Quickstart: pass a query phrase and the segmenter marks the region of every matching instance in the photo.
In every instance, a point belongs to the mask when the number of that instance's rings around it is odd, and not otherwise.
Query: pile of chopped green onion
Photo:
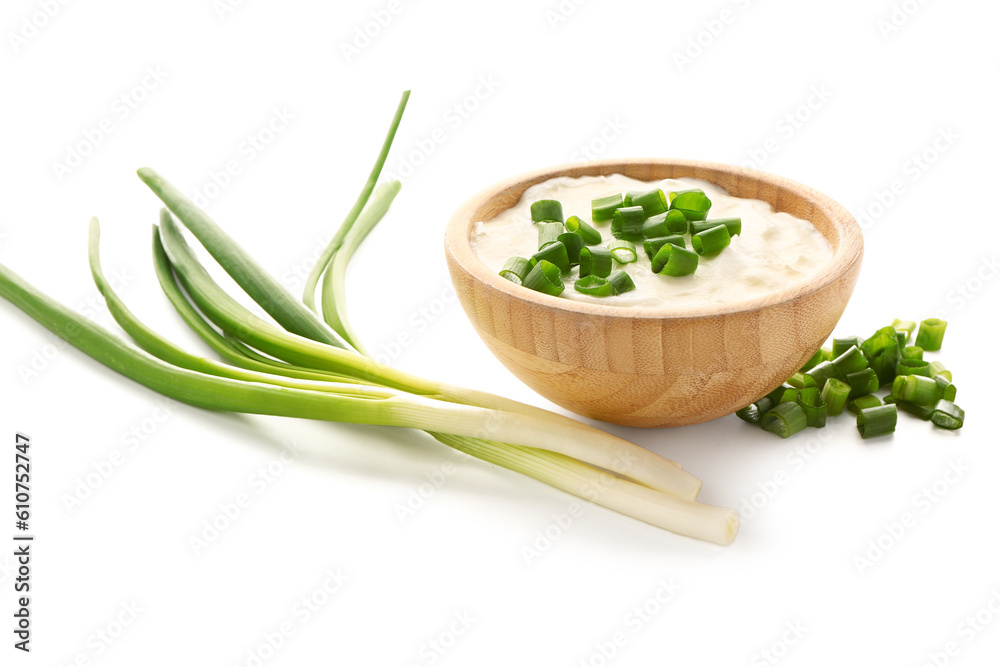
[[[113,370],[164,395],[205,409],[363,424],[401,426],[424,430],[441,443],[477,458],[526,475],[616,511],[677,533],[729,545],[739,529],[739,516],[733,510],[695,502],[702,483],[677,464],[636,445],[562,415],[483,392],[416,377],[371,359],[348,322],[344,292],[347,265],[362,241],[385,214],[401,186],[397,181],[376,185],[408,98],[405,92],[375,164],[358,199],[312,271],[301,301],[293,297],[205,213],[152,169],[140,169],[138,175],[164,205],[152,235],[153,264],[163,292],[184,321],[216,355],[211,358],[186,351],[143,324],[113,290],[103,274],[99,252],[99,226],[95,217],[90,223],[89,258],[93,278],[110,311],[133,345],[42,293],[4,266],[0,266],[0,295],[72,345]],[[215,260],[272,319],[255,316],[219,286],[198,259],[180,225],[186,227]],[[547,268],[552,262],[536,262],[538,285],[560,279]]]
[[[508,259],[498,274],[514,283],[549,295],[558,296],[566,289],[562,278],[574,267],[579,267],[579,277],[574,283],[574,290],[588,295],[601,297],[618,295],[635,289],[634,281],[623,269],[613,270],[615,263],[622,266],[640,261],[635,244],[642,242],[652,273],[675,277],[691,275],[697,270],[699,258],[718,255],[741,230],[741,218],[706,219],[712,203],[702,189],[694,189],[665,193],[660,189],[613,194],[592,200],[591,224],[575,215],[565,218],[562,204],[555,200],[539,200],[531,204],[530,213],[538,231],[538,250],[529,258],[517,256]],[[613,239],[605,243],[601,233],[594,225],[608,222]]]
[[[867,339],[854,336],[833,339],[832,346],[819,349],[803,367],[783,384],[750,405],[736,412],[738,417],[786,439],[810,426],[823,427],[827,416],[838,416],[845,408],[857,416],[857,429],[864,439],[895,432],[898,408],[944,429],[955,430],[964,426],[964,410],[954,403],[957,391],[950,373],[941,361],[925,361],[924,351],[940,351],[947,323],[934,317],[921,322],[918,331],[916,322],[898,320],[880,329]],[[883,387],[889,387],[889,393],[880,399],[876,394]],[[916,329],[915,345],[907,345]]]

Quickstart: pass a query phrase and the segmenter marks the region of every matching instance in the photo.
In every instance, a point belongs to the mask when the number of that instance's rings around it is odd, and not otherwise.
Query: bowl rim
[[[511,297],[571,313],[635,319],[689,319],[749,312],[805,297],[828,288],[863,257],[863,239],[860,227],[849,211],[831,198],[812,188],[787,178],[763,171],[717,162],[664,158],[626,158],[567,163],[530,171],[505,179],[483,189],[464,201],[447,223],[445,234],[445,252],[475,279]],[[471,231],[478,212],[488,201],[513,188],[521,188],[521,192],[535,184],[559,176],[605,175],[648,165],[673,166],[693,170],[708,170],[714,174],[750,179],[792,192],[818,210],[825,210],[837,235],[837,242],[833,257],[811,278],[781,290],[738,302],[682,307],[659,306],[651,307],[627,307],[589,303],[528,290],[505,279],[482,262],[471,246]],[[705,175],[686,176],[708,181],[726,189]]]

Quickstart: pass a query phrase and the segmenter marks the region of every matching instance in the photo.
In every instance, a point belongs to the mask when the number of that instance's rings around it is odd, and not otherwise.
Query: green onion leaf
[[[807,426],[819,428],[824,427],[826,423],[827,411],[827,407],[819,389],[813,387],[802,389],[798,391],[796,402],[802,409],[806,416]]]
[[[616,270],[609,276],[608,280],[614,288],[616,294],[622,294],[631,291],[635,289],[635,285],[630,275],[623,270]]]
[[[918,375],[927,377],[931,377],[930,370],[930,366],[929,362],[923,360],[902,358],[896,366],[896,371],[897,375]]]
[[[827,410],[827,414],[831,416],[836,416],[841,414],[851,391],[850,385],[835,378],[828,378],[822,392],[822,399],[826,404]]]
[[[817,349],[815,353],[810,358],[799,370],[800,373],[804,373],[814,367],[822,361],[823,361],[823,353],[821,349]]]
[[[569,261],[571,266],[579,264],[580,251],[585,247],[583,238],[579,234],[572,232],[564,232],[558,236],[557,240],[563,244],[566,248]]]
[[[607,247],[615,261],[621,264],[627,264],[636,262],[638,258],[635,246],[632,242],[622,239],[616,239],[608,243]]]
[[[703,256],[711,256],[716,254],[730,244],[731,238],[728,230],[725,225],[718,225],[709,229],[693,234],[691,239],[692,247],[697,254]]]
[[[644,250],[651,261],[659,249],[664,245],[668,243],[682,248],[686,247],[685,241],[682,235],[677,234],[659,237],[650,238],[643,241]]]
[[[838,357],[851,347],[854,346],[861,348],[863,342],[862,338],[855,336],[839,338],[834,338],[833,341],[831,350],[833,358]]]
[[[935,404],[930,419],[936,426],[950,430],[960,429],[964,425],[965,411],[951,401],[942,399]]]
[[[530,209],[531,217],[534,222],[556,222],[563,223],[564,221],[562,205],[558,200],[540,200],[531,204]]]
[[[576,233],[580,235],[586,245],[596,245],[601,243],[602,239],[601,233],[589,224],[576,216],[570,216],[566,221],[565,226],[567,231]]]
[[[651,268],[657,274],[676,277],[691,275],[696,271],[699,261],[698,254],[685,248],[666,242],[655,254],[651,262]]]
[[[622,194],[618,193],[608,196],[592,200],[592,220],[594,223],[611,221],[616,210],[624,206]]]
[[[935,318],[930,318],[922,321],[916,337],[915,344],[927,351],[937,351],[941,349],[942,344],[948,322]]]
[[[943,398],[943,390],[933,378],[915,375],[902,375],[896,377],[892,384],[891,393],[895,398],[919,405],[930,405]]]
[[[794,402],[789,401],[780,403],[763,415],[760,420],[761,428],[777,435],[782,438],[787,438],[805,429],[807,425],[807,417],[801,406]]]
[[[538,242],[537,249],[541,249],[552,243],[558,242],[560,234],[564,233],[564,227],[562,223],[558,222],[541,222],[536,225],[538,234]]]
[[[949,381],[952,381],[952,373],[948,370],[946,368],[943,362],[937,361],[930,362],[929,370],[932,377],[942,376]]]
[[[500,276],[518,285],[523,284],[524,279],[530,271],[532,267],[528,259],[516,256],[508,259],[499,273]]]
[[[560,267],[545,259],[541,259],[535,265],[526,277],[523,283],[525,287],[540,292],[554,296],[558,296],[565,289],[562,280],[562,272]]]
[[[891,404],[862,409],[857,415],[857,428],[862,438],[865,439],[893,433],[897,423],[897,410],[895,405]]]
[[[624,202],[624,206],[640,206],[643,210],[646,217],[656,216],[665,213],[668,208],[668,204],[666,196],[663,191],[659,189],[651,190],[652,191],[631,194],[629,198],[630,201]]]
[[[897,331],[906,331],[906,342],[916,329],[917,325],[915,321],[907,321],[898,319],[894,319],[890,326]]]
[[[593,247],[585,247],[580,250],[580,276],[585,277],[590,275],[594,275],[600,277],[606,277],[610,275],[613,265],[611,252],[605,247],[595,246]]]
[[[880,385],[890,384],[896,375],[896,366],[901,356],[901,349],[895,331],[892,327],[883,327],[862,343],[861,350],[865,355],[869,362],[870,367],[875,371],[879,379]]]
[[[820,389],[824,386],[827,380],[832,377],[842,381],[846,381],[846,377],[836,365],[829,361],[822,361],[805,373],[805,386]]]
[[[863,409],[880,406],[882,404],[877,396],[871,394],[867,394],[849,400],[847,404],[847,408],[852,414],[857,414]]]
[[[574,286],[576,291],[593,296],[600,297],[614,296],[616,293],[614,287],[608,279],[594,275],[589,275],[575,281]]]
[[[698,221],[706,219],[707,213],[711,206],[711,202],[702,189],[690,189],[670,193],[669,200],[671,209],[678,210],[682,212],[688,221]]]
[[[915,346],[907,346],[902,349],[902,360],[912,360],[923,361],[923,347]]]
[[[642,207],[638,206],[632,207],[625,207],[617,209],[613,215],[611,228],[612,234],[616,239],[622,239],[635,241],[642,240],[642,226],[646,219]]]
[[[703,232],[721,224],[725,226],[731,237],[741,234],[741,218],[737,217],[730,218],[724,218],[700,221],[695,221],[690,223],[690,230],[692,234]]]
[[[797,372],[786,380],[786,384],[787,384],[797,389],[803,389],[808,387],[805,380],[805,375],[801,372]]]
[[[858,347],[853,346],[832,361],[832,362],[841,372],[845,377],[851,373],[857,372],[869,367],[868,360]]]
[[[570,271],[570,262],[566,246],[560,240],[547,245],[532,255],[531,261],[533,265],[542,260],[545,260],[556,265],[564,272]]]
[[[867,368],[860,371],[848,374],[846,379],[848,384],[851,388],[851,398],[873,393],[879,389],[880,385],[877,375],[871,368]]]
[[[753,424],[758,424],[765,413],[769,411],[774,405],[770,398],[766,396],[753,403],[737,411],[736,414],[740,419]]]

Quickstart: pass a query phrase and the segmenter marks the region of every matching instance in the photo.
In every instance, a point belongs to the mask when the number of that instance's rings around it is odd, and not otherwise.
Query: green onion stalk
[[[485,461],[532,477],[611,509],[677,533],[721,544],[730,544],[738,533],[739,517],[733,510],[695,502],[702,483],[675,463],[634,444],[570,418],[495,395],[420,378],[372,360],[348,322],[345,293],[347,267],[356,249],[388,210],[400,187],[398,182],[377,183],[408,98],[404,93],[381,151],[361,193],[309,277],[302,300],[296,300],[209,217],[155,171],[140,168],[139,176],[165,206],[153,231],[153,265],[162,290],[183,320],[219,358],[189,353],[143,324],[114,292],[101,270],[99,222],[91,220],[88,251],[92,276],[114,319],[134,342],[134,346],[42,293],[9,269],[0,265],[0,295],[61,338],[111,369],[161,394],[205,409],[363,424],[400,426],[424,430],[445,445]],[[184,225],[237,284],[271,317],[270,321],[251,312],[216,284],[190,247],[178,222]]]

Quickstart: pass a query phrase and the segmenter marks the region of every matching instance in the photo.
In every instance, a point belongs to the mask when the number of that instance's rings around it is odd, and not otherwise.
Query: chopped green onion
[[[685,234],[690,232],[690,223],[682,210],[672,209],[665,213],[667,227],[667,231],[671,234]]]
[[[630,201],[624,202],[625,206],[639,206],[644,210],[646,217],[656,216],[665,212],[668,208],[668,204],[666,196],[660,188],[646,192],[632,194]]]
[[[562,272],[559,266],[541,258],[525,278],[523,284],[527,288],[540,292],[554,296],[558,296],[565,289],[562,280]]]
[[[832,347],[822,347],[821,351],[823,354],[823,361],[831,361],[837,356],[833,354]]]
[[[707,213],[711,206],[711,202],[702,189],[691,189],[669,193],[670,208],[674,210],[680,210],[688,221],[698,221],[706,219]]]
[[[785,382],[767,395],[774,405],[786,402],[795,402],[798,395],[798,389],[786,383]]]
[[[685,241],[683,236],[679,234],[652,238],[644,240],[643,245],[646,253],[651,261],[659,249],[664,245],[668,243],[682,248],[686,247]]]
[[[846,383],[835,378],[829,378],[824,386],[822,393],[822,399],[826,404],[827,410],[827,414],[831,416],[836,416],[841,414],[851,391],[851,387]]]
[[[937,426],[950,430],[961,429],[964,423],[965,414],[964,410],[957,405],[950,401],[941,399],[935,404],[930,419]]]
[[[814,387],[799,390],[797,395],[796,402],[802,409],[806,416],[807,426],[819,428],[826,426],[827,407],[822,396],[822,392],[818,389]]]
[[[676,277],[691,275],[696,271],[699,260],[698,254],[685,248],[666,242],[657,252],[651,262],[651,268],[657,274]]]
[[[574,282],[574,287],[576,291],[593,296],[599,297],[614,296],[616,292],[610,281],[606,278],[594,275],[588,275]]]
[[[936,381],[928,377],[913,375],[902,375],[896,377],[892,384],[891,393],[895,398],[920,405],[930,405],[942,398],[943,390]]]
[[[774,433],[783,438],[787,438],[805,429],[807,425],[807,417],[801,406],[794,402],[788,401],[780,403],[763,415],[760,420],[760,425],[764,430]]]
[[[902,350],[902,360],[923,360],[923,347],[915,346],[905,346]]]
[[[731,237],[741,234],[741,218],[737,217],[730,218],[724,218],[700,221],[695,221],[690,223],[690,230],[692,234],[702,232],[721,224],[726,227]]]
[[[499,273],[500,276],[518,285],[522,284],[525,278],[532,268],[529,260],[522,257],[515,256],[508,259]]]
[[[916,337],[915,344],[927,351],[937,351],[941,349],[942,344],[948,322],[935,318],[922,320]]]
[[[897,331],[906,331],[906,341],[908,341],[910,337],[916,329],[917,325],[916,322],[897,319],[894,319],[890,326]]]
[[[890,395],[886,401],[887,404],[891,403],[896,405],[898,408],[915,416],[922,420],[926,421],[930,419],[933,413],[933,406],[927,406],[917,405],[908,401],[900,400],[896,399]]]
[[[638,258],[635,246],[630,240],[619,239],[608,242],[607,247],[615,261],[621,264],[627,264],[636,262]]]
[[[753,424],[758,424],[765,413],[772,408],[774,404],[770,398],[766,396],[753,403],[737,411],[736,414],[739,418]]]
[[[541,249],[552,243],[559,241],[558,236],[564,232],[564,225],[560,222],[541,222],[536,225],[538,234],[538,242],[537,249]]]
[[[623,196],[619,193],[592,200],[592,218],[593,222],[606,222],[612,220],[614,212],[618,209],[624,206]]]
[[[585,277],[589,275],[593,275],[601,277],[606,277],[610,275],[613,267],[613,259],[610,251],[605,247],[596,246],[592,247],[585,247],[580,250],[580,276]]]
[[[623,270],[616,270],[610,275],[608,279],[615,291],[615,294],[620,294],[631,291],[635,289],[635,285],[630,275]]]
[[[951,372],[947,370],[943,362],[937,361],[930,362],[929,370],[932,377],[940,376],[945,378],[949,381],[953,380]]]
[[[892,327],[883,327],[862,343],[861,350],[868,359],[870,367],[875,371],[879,379],[880,385],[891,383],[896,375],[896,366],[901,356],[901,350],[895,331]]]
[[[531,204],[530,209],[531,217],[534,222],[540,222],[553,221],[563,223],[564,221],[562,205],[559,201],[553,200],[540,200]]]
[[[632,207],[625,207],[617,209],[614,213],[612,219],[611,231],[613,236],[618,239],[635,240],[642,240],[642,226],[646,219],[642,207],[638,206]]]
[[[557,240],[563,244],[566,248],[570,265],[575,265],[579,264],[580,251],[584,246],[584,240],[579,234],[572,232],[564,232],[558,236]]]
[[[846,377],[836,365],[829,361],[823,361],[805,373],[805,382],[807,387],[813,387],[819,389],[825,385],[827,379],[832,377],[846,382]]]
[[[815,353],[812,356],[799,370],[800,373],[804,373],[814,367],[822,361],[823,361],[823,352],[821,349],[817,349]]]
[[[667,220],[667,214],[663,213],[649,218],[643,223],[641,230],[642,235],[647,239],[657,237],[664,237],[671,234]]]
[[[832,349],[831,347],[833,358],[838,357],[850,348],[850,347],[855,346],[860,349],[863,342],[862,338],[855,336],[839,338],[833,338]]]
[[[873,393],[879,389],[880,385],[877,375],[871,368],[867,368],[860,371],[848,374],[846,379],[848,384],[851,388],[851,398],[858,397],[867,394]]]
[[[930,366],[929,362],[922,360],[904,358],[899,361],[896,368],[897,375],[918,375],[930,377]]]
[[[949,401],[954,401],[957,394],[957,387],[948,380],[941,376],[936,376],[932,378],[937,385],[940,398]]]
[[[852,413],[857,414],[863,409],[880,406],[882,404],[878,397],[872,394],[868,394],[849,400],[847,404],[847,409]]]
[[[857,415],[857,428],[863,439],[893,433],[897,423],[897,411],[895,405],[891,404],[862,409]]]
[[[576,216],[570,216],[566,221],[565,226],[567,231],[576,233],[580,235],[586,245],[596,245],[601,243],[602,239],[601,233],[589,224]]]
[[[869,367],[868,360],[859,348],[853,346],[832,361],[832,362],[845,376],[851,373],[860,371]]]
[[[534,253],[529,260],[533,267],[541,260],[546,260],[558,266],[561,270],[565,272],[569,271],[570,266],[567,248],[562,243],[557,241]]]
[[[904,330],[895,330],[894,332],[900,351],[905,346],[908,339],[908,333]]]
[[[802,372],[797,372],[790,377],[785,382],[794,388],[799,389],[807,388],[807,385],[805,381],[805,377]]]
[[[725,225],[719,225],[710,229],[693,234],[691,239],[692,247],[698,255],[715,255],[731,243],[731,238],[728,230]]]

